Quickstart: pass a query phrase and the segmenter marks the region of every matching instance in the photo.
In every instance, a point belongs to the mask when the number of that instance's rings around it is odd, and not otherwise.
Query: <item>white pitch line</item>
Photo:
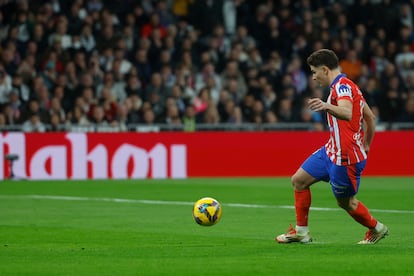
[[[178,201],[149,200],[141,199],[106,198],[92,197],[66,196],[43,195],[0,195],[0,198],[25,199],[53,200],[70,201],[97,201],[104,202],[127,203],[143,204],[160,205],[181,205],[190,206],[194,204],[194,202]],[[286,205],[270,205],[254,204],[232,203],[224,203],[223,206],[243,208],[260,208],[264,209],[268,208],[279,209],[294,209],[294,206]],[[414,210],[398,210],[376,209],[369,209],[373,212],[384,213],[413,214],[414,214]],[[343,211],[339,208],[311,207],[311,210],[318,211]]]

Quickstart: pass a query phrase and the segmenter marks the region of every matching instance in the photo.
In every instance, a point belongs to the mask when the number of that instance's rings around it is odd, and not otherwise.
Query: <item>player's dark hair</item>
[[[312,53],[307,59],[307,61],[308,65],[312,66],[317,67],[325,65],[326,66],[330,69],[334,69],[339,67],[339,61],[337,56],[332,50],[326,49],[321,49]]]

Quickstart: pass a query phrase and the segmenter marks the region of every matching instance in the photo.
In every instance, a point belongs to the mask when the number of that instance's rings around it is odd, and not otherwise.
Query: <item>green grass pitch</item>
[[[390,235],[375,246],[356,245],[366,230],[355,222],[343,211],[337,207],[328,184],[324,183],[315,184],[312,189],[313,209],[310,214],[311,233],[314,239],[313,244],[278,244],[274,242],[275,235],[284,232],[290,223],[294,223],[293,194],[288,178],[249,178],[165,180],[89,181],[4,181],[0,183],[0,275],[199,275],[204,274],[227,275],[414,275],[414,207],[413,202],[414,178],[378,178],[364,177],[357,197],[372,210],[372,214],[389,226]],[[214,197],[222,203],[223,213],[220,223],[210,227],[203,227],[196,224],[192,217],[192,203],[204,196]]]

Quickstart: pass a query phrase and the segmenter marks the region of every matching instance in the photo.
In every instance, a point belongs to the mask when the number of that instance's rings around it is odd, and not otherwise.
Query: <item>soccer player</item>
[[[276,237],[276,241],[280,243],[290,243],[294,242],[307,243],[312,241],[308,226],[308,216],[311,203],[311,195],[310,186],[319,181],[330,182],[331,188],[339,206],[345,210],[353,219],[368,229],[364,238],[357,244],[375,244],[388,234],[388,228],[371,215],[366,206],[356,198],[360,182],[360,177],[366,163],[367,155],[374,137],[375,125],[375,116],[365,101],[358,86],[341,73],[338,62],[338,58],[334,52],[328,49],[321,49],[314,52],[307,58],[307,62],[311,69],[313,80],[317,81],[322,86],[329,86],[330,90],[326,103],[318,98],[309,99],[308,106],[312,111],[326,111],[330,137],[327,143],[307,158],[291,179],[294,191],[296,218],[296,225],[294,229],[291,225],[287,232]]]

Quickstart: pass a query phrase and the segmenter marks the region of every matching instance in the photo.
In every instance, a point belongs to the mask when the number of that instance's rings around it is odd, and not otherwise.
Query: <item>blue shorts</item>
[[[324,146],[307,158],[301,167],[308,173],[316,179],[331,183],[330,184],[333,192],[336,198],[350,197],[355,195],[358,191],[360,182],[360,177],[366,164],[366,160],[355,164],[344,166],[338,166],[331,161],[327,155]]]

